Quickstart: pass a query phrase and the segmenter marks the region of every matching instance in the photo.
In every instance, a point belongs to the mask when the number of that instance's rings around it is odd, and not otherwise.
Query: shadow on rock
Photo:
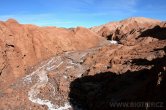
[[[75,79],[70,85],[70,91],[69,96],[70,102],[73,107],[74,110],[78,110],[78,108],[82,110],[120,110],[118,109],[125,110],[123,109],[132,110],[144,110],[148,109],[149,110],[164,109],[164,103],[166,99],[166,75],[163,66],[166,65],[166,61],[165,57],[164,57],[153,62],[154,66],[151,70],[146,69],[142,70],[133,72],[129,71],[120,75],[118,75],[114,73],[109,72],[99,73],[93,76],[85,76],[81,78]],[[148,104],[152,104],[152,102],[159,105],[152,105],[148,108],[147,104],[146,102],[150,102]],[[144,105],[138,105],[140,101]],[[135,105],[129,105],[134,102]],[[148,63],[145,61],[146,64],[150,63],[148,61]],[[159,83],[159,78],[161,78],[160,82]]]
[[[139,37],[147,37],[148,36],[162,40],[165,40],[166,38],[166,28],[165,27],[155,26],[154,28],[150,29],[147,30],[142,33]]]

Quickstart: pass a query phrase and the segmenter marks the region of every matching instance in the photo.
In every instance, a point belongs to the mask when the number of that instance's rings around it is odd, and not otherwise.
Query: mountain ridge
[[[0,22],[0,101],[1,99],[0,109],[10,109],[19,110],[17,109],[50,110],[98,110],[105,109],[103,110],[118,109],[110,105],[111,103],[132,102],[138,102],[143,101],[143,109],[153,110],[154,108],[145,105],[153,102],[161,102],[160,109],[164,109],[166,97],[166,22],[162,22],[154,20],[146,21],[147,19],[141,18],[141,20],[138,24],[133,17],[120,22],[113,27],[103,27],[96,32],[94,30],[80,27],[70,29],[51,27],[40,27],[32,25],[23,25],[14,20],[9,20],[6,22]],[[141,108],[137,107],[133,109],[139,110]],[[125,107],[125,109],[131,109],[131,107]],[[124,110],[124,107],[119,109]]]

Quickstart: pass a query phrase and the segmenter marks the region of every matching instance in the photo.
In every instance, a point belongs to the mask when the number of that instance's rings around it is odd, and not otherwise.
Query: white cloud
[[[120,10],[135,10],[135,6],[137,5],[138,0],[119,0],[113,1],[105,0],[107,1],[103,1],[99,4],[102,6],[100,7],[105,9]]]
[[[81,0],[79,1],[85,4],[90,5],[91,5],[95,3],[95,0]]]
[[[77,12],[73,13],[74,15],[85,16],[89,17],[90,16],[92,17],[109,15],[113,16],[114,15],[131,15],[136,12],[137,12],[137,8],[136,7],[138,3],[139,0],[115,0],[117,1],[109,0],[99,0],[101,1],[95,0],[81,0],[77,1],[77,7],[72,7],[74,11],[75,10],[80,10]]]

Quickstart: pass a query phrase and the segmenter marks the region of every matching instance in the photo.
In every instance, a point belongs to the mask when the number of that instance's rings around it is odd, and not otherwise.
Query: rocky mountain
[[[78,27],[74,29],[68,29],[52,27],[40,27],[33,25],[27,25],[19,24],[16,20],[12,19],[7,20],[9,21],[4,22],[0,22],[0,86],[2,87],[10,82],[12,83],[16,79],[21,77],[25,75],[25,73],[28,73],[32,66],[34,66],[38,63],[59,53],[61,53],[65,51],[69,51],[82,50],[90,48],[95,47],[101,44],[102,38],[98,36],[94,33],[87,29],[82,27]]]
[[[108,39],[113,39],[112,38],[112,36],[115,37],[114,39],[116,39],[116,37],[119,33],[120,34],[123,34],[124,35],[128,33],[128,32],[132,33],[132,32],[137,30],[139,31],[150,26],[154,24],[157,24],[161,22],[161,21],[148,18],[138,17],[132,17],[134,18],[130,18],[117,22],[112,22],[99,26],[93,27],[90,29],[99,35],[103,37],[106,37]],[[121,36],[123,35],[119,35]]]
[[[0,29],[1,35],[0,39],[1,51],[1,74],[0,79],[1,83],[0,94],[0,110],[62,110],[114,110],[121,109],[138,110],[143,109],[147,110],[165,109],[166,91],[166,22],[144,18],[129,18],[129,19],[118,22],[107,24],[89,29],[81,27],[74,29],[65,29],[53,27],[39,27],[31,25],[22,25],[13,20],[9,20],[6,22],[1,22]],[[142,107],[140,108],[136,105],[129,105],[133,102],[142,102]],[[128,104],[120,107],[117,104],[123,102]],[[111,39],[116,41],[116,43],[112,43]]]

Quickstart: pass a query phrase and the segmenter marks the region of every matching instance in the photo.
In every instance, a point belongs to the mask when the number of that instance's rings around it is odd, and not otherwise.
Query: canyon
[[[79,27],[73,28],[41,27],[29,24],[21,24],[12,18],[6,21],[0,21],[0,101],[0,110],[109,110],[124,109],[123,107],[112,107],[110,103],[125,102],[160,102],[160,106],[156,107],[145,106],[141,108],[146,110],[165,109],[166,93],[166,22],[142,17],[133,17],[121,21],[108,23],[103,25],[90,28]],[[141,110],[138,106],[133,109]],[[131,107],[125,109],[133,110]]]

